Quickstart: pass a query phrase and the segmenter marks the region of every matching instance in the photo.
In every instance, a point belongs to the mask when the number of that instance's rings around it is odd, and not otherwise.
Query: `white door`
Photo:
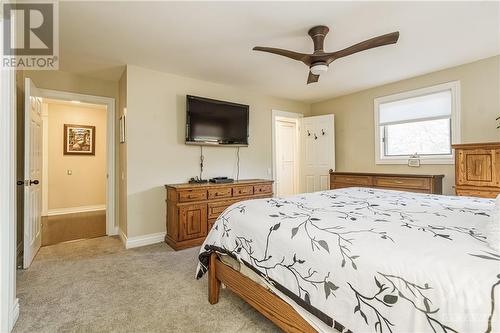
[[[25,78],[25,156],[24,181],[25,179],[24,202],[24,255],[23,259],[24,268],[28,268],[31,264],[41,245],[41,224],[42,202],[41,175],[42,177],[42,145],[43,141],[42,130],[42,102],[37,88],[29,78]]]
[[[329,169],[335,170],[335,144],[334,121],[334,115],[328,115],[309,117],[303,118],[301,134],[302,138],[302,170],[301,175],[303,187],[302,192],[311,192],[329,190]]]
[[[276,137],[276,156],[276,196],[283,196],[292,195],[298,193],[298,171],[299,166],[298,147],[298,123],[297,119],[280,118],[282,117],[276,119],[275,129]]]

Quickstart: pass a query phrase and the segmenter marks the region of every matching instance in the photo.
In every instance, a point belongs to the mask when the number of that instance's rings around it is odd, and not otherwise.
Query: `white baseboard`
[[[106,235],[108,236],[112,236],[119,235],[119,231],[120,232],[118,227],[116,226],[114,226],[111,231]],[[120,237],[121,239],[121,234]]]
[[[119,234],[122,241],[126,249],[129,249],[159,243],[164,241],[165,232],[143,235],[142,236],[128,237],[124,234],[122,230],[120,230]]]
[[[122,229],[119,229],[118,234],[120,238],[120,239],[125,247],[126,248],[127,241],[127,237],[124,233]]]
[[[20,299],[16,298],[11,311],[12,311],[11,316],[10,330],[12,331],[16,322],[17,322],[19,315],[19,310],[20,312],[19,305],[19,300]]]
[[[47,216],[51,216],[69,214],[88,212],[99,211],[106,210],[106,205],[91,205],[93,206],[89,206],[71,207],[67,208],[49,209],[47,213]]]

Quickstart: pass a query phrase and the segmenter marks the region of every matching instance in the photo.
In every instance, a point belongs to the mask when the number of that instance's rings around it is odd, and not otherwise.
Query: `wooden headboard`
[[[408,174],[365,173],[355,172],[336,172],[330,171],[330,189],[353,187],[364,187],[388,189],[435,194],[442,194],[442,180],[445,175],[430,175]]]

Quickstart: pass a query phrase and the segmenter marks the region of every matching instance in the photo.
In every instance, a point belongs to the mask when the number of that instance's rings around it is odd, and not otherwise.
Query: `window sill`
[[[453,157],[448,157],[450,158],[421,158],[420,161],[420,165],[453,165],[455,161]],[[380,159],[376,159],[375,164],[388,165],[408,165],[408,159],[390,158],[378,158]]]

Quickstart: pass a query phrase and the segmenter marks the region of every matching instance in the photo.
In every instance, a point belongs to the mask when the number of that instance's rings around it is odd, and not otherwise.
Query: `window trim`
[[[375,145],[375,164],[407,164],[409,156],[386,156],[384,151],[385,149],[383,141],[382,143],[383,136],[381,128],[379,124],[379,108],[380,104],[431,94],[441,92],[450,89],[452,102],[451,109],[451,144],[456,144],[461,142],[460,123],[460,114],[461,110],[460,95],[460,81],[453,81],[445,83],[400,93],[379,97],[374,99],[374,123]],[[439,155],[425,155],[420,157],[420,164],[454,164],[454,153],[452,149],[451,154]]]

